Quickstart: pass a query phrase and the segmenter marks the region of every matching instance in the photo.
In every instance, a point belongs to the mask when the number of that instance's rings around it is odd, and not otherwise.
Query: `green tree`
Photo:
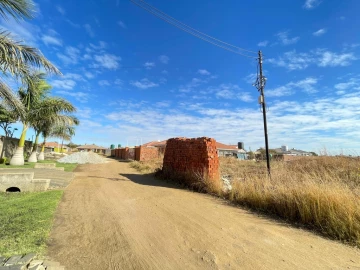
[[[36,136],[31,155],[29,158],[29,162],[37,162],[36,153],[37,148],[40,134],[48,136],[53,133],[54,127],[66,126],[70,126],[74,124],[78,124],[78,120],[74,117],[68,114],[76,111],[76,108],[68,101],[62,98],[58,97],[45,97],[40,100],[34,103],[35,105],[32,111],[29,112],[28,122],[30,123],[29,125],[34,128]]]
[[[62,139],[60,152],[62,153],[63,151],[63,144],[64,140],[66,141],[70,141],[71,139],[75,134],[75,127],[74,125],[70,125],[62,124],[64,125],[59,125],[54,127],[52,132],[52,136],[55,137]],[[80,124],[79,123],[78,121],[73,123],[76,125]]]
[[[43,67],[47,72],[51,72],[57,74],[61,74],[59,70],[48,60],[44,57],[38,49],[28,46],[17,41],[13,40],[9,32],[3,31],[0,28],[0,71],[2,71],[3,75],[11,75],[23,80],[23,84],[32,84],[30,69]],[[33,18],[34,3],[30,0],[0,0],[0,17],[6,19],[13,18],[19,21],[19,20],[28,18],[29,19]],[[0,79],[0,97],[9,104],[16,108],[20,112],[22,112],[23,108],[21,103],[4,81]]]
[[[58,126],[72,126],[77,125],[79,124],[79,120],[75,117],[70,115],[58,114],[54,113],[51,117],[49,117],[43,121],[43,124],[40,130],[41,130],[42,136],[43,136],[43,140],[42,149],[39,155],[38,160],[44,160],[44,153],[46,141],[48,137],[56,136],[59,134],[55,133]]]

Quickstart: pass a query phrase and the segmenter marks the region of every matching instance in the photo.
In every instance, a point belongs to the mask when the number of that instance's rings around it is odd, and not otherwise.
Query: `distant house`
[[[69,149],[65,144],[61,145],[61,143],[55,142],[46,142],[45,145],[45,151],[48,152],[54,152],[61,153],[59,152],[65,153],[69,151]]]
[[[219,142],[216,142],[216,146],[218,151],[218,156],[221,157],[230,157],[232,156],[241,159],[247,159],[246,151],[242,149],[238,149],[237,145],[226,145]]]
[[[107,148],[100,146],[98,146],[94,144],[90,145],[83,145],[76,148],[80,151],[92,152],[104,154],[106,153]]]

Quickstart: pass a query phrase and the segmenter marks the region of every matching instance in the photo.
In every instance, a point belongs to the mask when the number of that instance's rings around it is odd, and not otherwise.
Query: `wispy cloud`
[[[63,44],[62,40],[59,38],[55,38],[57,37],[47,35],[43,35],[41,38],[42,41],[47,45],[49,45],[62,46]]]
[[[283,31],[285,32],[280,32],[276,34],[281,44],[286,45],[284,46],[294,44],[298,42],[300,38],[298,37],[294,37],[290,38],[289,35],[289,31]]]
[[[143,79],[139,81],[131,81],[130,84],[140,89],[146,89],[155,87],[159,86],[159,84],[152,82],[146,78]]]
[[[319,5],[321,2],[321,0],[306,0],[303,6],[306,9],[312,9]]]
[[[199,69],[197,73],[203,75],[207,75],[207,76],[212,74],[208,71],[204,69]]]
[[[64,79],[66,80],[53,80],[51,83],[54,88],[61,89],[71,90],[76,86],[76,82],[74,80],[68,79]]]
[[[249,92],[244,92],[238,85],[232,84],[222,84],[216,87],[209,87],[206,92],[211,92],[215,94],[215,96],[219,99],[223,99],[240,100],[244,102],[250,102],[255,101]]]
[[[257,44],[259,47],[266,47],[268,45],[269,41],[265,40],[266,41],[262,41]]]
[[[58,5],[57,4],[56,8],[58,12],[62,15],[65,15],[66,13],[65,9],[62,7]]]
[[[316,65],[320,67],[326,67],[347,66],[351,64],[351,62],[357,60],[357,59],[352,52],[344,53],[340,53],[332,52],[326,49],[317,49],[311,51],[308,53],[297,53],[295,50],[283,53],[283,56],[278,57],[277,59],[273,58],[268,59],[268,61],[276,66],[288,68],[286,69],[291,70],[299,70],[306,69],[310,65]]]
[[[90,94],[85,92],[78,91],[74,92],[70,91],[56,91],[57,94],[69,96],[73,97],[78,101],[82,103],[87,103],[90,96]]]
[[[124,29],[127,29],[127,27],[123,21],[118,21],[118,23],[117,21],[118,25]]]
[[[101,86],[110,86],[110,84],[108,80],[101,80],[97,83]]]
[[[319,29],[318,31],[313,32],[313,35],[317,37],[322,35],[326,33],[327,31],[327,29],[325,28],[321,28],[323,29]]]
[[[318,80],[318,79],[313,77],[309,77],[305,79],[295,82],[291,82],[286,84],[286,85],[278,87],[274,89],[270,89],[266,91],[266,96],[271,97],[275,97],[288,96],[294,94],[296,90],[299,90],[303,92],[310,93],[314,93],[318,91],[313,87],[317,84]]]
[[[86,31],[90,37],[95,37],[95,34],[90,24],[85,24],[84,27]]]
[[[168,64],[169,60],[169,57],[165,55],[161,55],[160,57],[159,55],[159,61],[164,64]]]
[[[76,48],[71,46],[67,46],[65,50],[65,54],[63,53],[57,53],[57,56],[65,65],[76,64],[78,63],[80,56],[80,50]]]
[[[108,69],[116,70],[120,66],[119,62],[121,61],[121,57],[116,56],[112,54],[104,54],[102,55],[96,55],[95,54],[94,59],[96,62],[97,63],[93,64],[93,67],[102,67]]]
[[[153,62],[146,62],[146,64],[145,62],[143,66],[147,69],[151,69],[155,67],[155,63]]]

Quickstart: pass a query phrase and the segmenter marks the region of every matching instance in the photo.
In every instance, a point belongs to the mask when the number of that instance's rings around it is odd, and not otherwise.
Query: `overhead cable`
[[[152,6],[148,4],[142,0],[129,0],[133,3],[161,19],[168,23],[173,25],[178,28],[186,32],[207,42],[236,54],[251,58],[257,58],[257,57],[245,54],[242,52],[237,51],[240,50],[251,53],[257,53],[252,51],[251,51],[229,44],[218,39],[214,38],[199,31],[177,20]]]

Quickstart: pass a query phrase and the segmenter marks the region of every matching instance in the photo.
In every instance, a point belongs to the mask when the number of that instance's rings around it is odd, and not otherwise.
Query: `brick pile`
[[[140,155],[138,161],[146,161],[159,158],[160,157],[160,153],[159,148],[155,147],[140,147]]]
[[[195,138],[191,139],[183,138],[173,138],[168,140],[165,151],[163,166],[163,170],[165,174],[184,175],[191,175],[195,177],[198,174],[209,177],[209,179],[215,180],[219,180],[219,162],[215,139],[204,137],[200,138]]]

